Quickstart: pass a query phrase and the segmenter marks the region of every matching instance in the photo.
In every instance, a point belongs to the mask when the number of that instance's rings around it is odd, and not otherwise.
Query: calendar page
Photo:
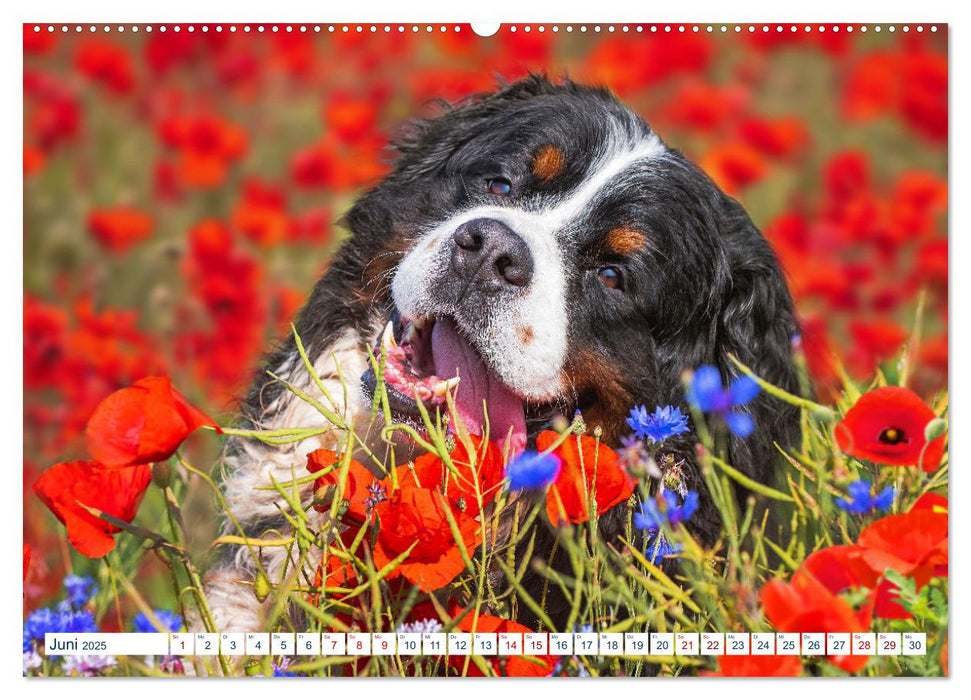
[[[501,23],[28,23],[23,24],[23,675],[41,677],[887,677],[948,675],[948,359],[948,24]]]

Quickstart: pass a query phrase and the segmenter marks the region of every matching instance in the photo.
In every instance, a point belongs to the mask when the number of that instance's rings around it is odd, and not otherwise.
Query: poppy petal
[[[840,449],[849,455],[883,464],[909,466],[921,463],[924,471],[932,472],[937,469],[943,456],[945,436],[941,436],[927,445],[924,431],[928,423],[936,418],[935,414],[914,392],[902,387],[882,387],[863,395],[836,426],[835,433]]]
[[[145,464],[128,469],[107,469],[96,462],[79,460],[72,462],[57,464],[45,471],[33,486],[34,492],[66,527],[69,541],[81,554],[93,558],[102,557],[114,548],[113,533],[119,532],[118,528],[94,516],[79,504],[103,511],[124,521],[131,521],[151,480],[151,468]]]

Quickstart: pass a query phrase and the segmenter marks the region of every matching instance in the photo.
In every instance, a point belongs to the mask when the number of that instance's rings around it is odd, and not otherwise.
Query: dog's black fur
[[[727,357],[732,353],[765,380],[793,392],[798,386],[790,349],[797,328],[791,299],[773,251],[740,205],[678,151],[665,147],[663,155],[631,171],[627,180],[612,183],[571,226],[561,245],[568,284],[569,351],[562,369],[571,390],[548,401],[526,402],[530,440],[558,414],[569,417],[579,408],[591,429],[601,426],[605,440],[615,448],[628,431],[624,422],[632,405],[685,405],[682,372],[706,363],[719,367],[726,381],[739,373]],[[399,155],[389,176],[358,199],[342,221],[352,234],[314,290],[295,326],[312,358],[327,352],[335,336],[351,327],[370,342],[376,320],[388,317],[393,309],[389,280],[401,258],[428,227],[493,197],[478,184],[498,173],[511,181],[514,193],[503,205],[541,208],[547,196],[567,195],[583,181],[592,156],[614,128],[638,135],[652,135],[650,128],[605,90],[531,77],[455,107],[436,117],[410,123],[396,144]],[[728,457],[735,468],[759,482],[771,482],[778,455],[772,442],[790,443],[797,429],[797,413],[764,393],[747,406],[758,428],[750,438],[731,438]],[[700,508],[688,526],[708,545],[717,539],[721,523],[700,475],[692,434],[669,441],[668,451],[684,461],[688,487],[701,492]],[[257,425],[281,388],[261,371],[243,412]],[[646,244],[627,256],[605,248],[604,238],[613,229],[630,225],[645,236]],[[547,181],[530,171],[536,149],[553,143],[563,157],[563,168]],[[620,533],[626,516],[620,506],[600,520],[605,538]],[[596,271],[611,265],[623,274],[623,290],[605,287]],[[296,354],[292,337],[266,364],[277,368]],[[563,620],[562,602],[551,585],[548,606],[552,619]]]

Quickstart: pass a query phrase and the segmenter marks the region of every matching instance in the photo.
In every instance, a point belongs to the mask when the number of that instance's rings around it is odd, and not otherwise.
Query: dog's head
[[[354,205],[344,221],[354,234],[332,271],[340,283],[354,288],[367,313],[353,320],[362,328],[382,328],[373,342],[388,349],[387,385],[395,418],[408,420],[416,414],[415,395],[432,404],[455,385],[458,411],[473,428],[483,425],[482,402],[488,405],[492,436],[510,434],[519,446],[558,413],[570,417],[577,409],[611,441],[619,437],[632,404],[682,404],[681,372],[704,363],[717,364],[727,376],[735,373],[727,357],[732,352],[769,380],[791,388],[794,382],[788,345],[795,328],[789,296],[771,249],[740,206],[678,152],[666,146],[651,127],[604,90],[532,77],[431,119],[410,124],[398,145],[400,155],[391,174]],[[374,390],[373,372],[362,378],[367,391]]]

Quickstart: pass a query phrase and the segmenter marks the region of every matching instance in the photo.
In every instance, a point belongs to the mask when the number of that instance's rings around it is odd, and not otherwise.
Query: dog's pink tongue
[[[483,403],[488,411],[491,439],[503,446],[512,428],[511,445],[513,454],[521,453],[526,443],[526,428],[523,401],[490,372],[475,349],[461,335],[451,319],[440,319],[435,322],[432,332],[432,350],[436,374],[443,379],[459,376],[460,380],[456,396],[456,410],[469,433],[483,435],[485,421]]]

